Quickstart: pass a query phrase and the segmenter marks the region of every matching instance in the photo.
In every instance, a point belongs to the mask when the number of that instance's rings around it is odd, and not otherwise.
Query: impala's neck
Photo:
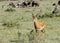
[[[35,17],[34,22],[37,23],[37,18],[36,19]]]

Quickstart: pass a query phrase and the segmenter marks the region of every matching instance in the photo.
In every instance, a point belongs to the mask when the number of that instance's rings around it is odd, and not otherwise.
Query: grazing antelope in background
[[[52,14],[54,14],[58,13],[58,8],[57,4],[53,4],[54,8],[52,12]]]
[[[60,0],[58,1],[58,5],[60,5]]]
[[[11,2],[7,5],[12,7],[15,8],[16,7],[14,3],[12,2]]]
[[[44,38],[45,38],[46,32],[46,23],[44,22],[39,22],[37,21],[37,17],[32,14],[33,19],[34,23],[35,30],[36,30],[37,39],[38,41],[40,31],[44,33]],[[44,40],[45,40],[45,39],[44,39]]]
[[[39,3],[38,3],[34,1],[32,1],[32,7],[36,6],[34,7],[39,6]]]

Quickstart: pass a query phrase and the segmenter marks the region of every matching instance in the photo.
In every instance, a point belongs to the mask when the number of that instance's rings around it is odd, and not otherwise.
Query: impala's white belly
[[[43,30],[44,28],[45,27],[41,27],[40,30]]]

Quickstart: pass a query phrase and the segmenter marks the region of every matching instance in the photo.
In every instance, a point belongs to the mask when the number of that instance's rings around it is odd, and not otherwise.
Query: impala
[[[32,14],[33,19],[34,23],[34,27],[36,31],[37,35],[37,40],[39,37],[39,35],[40,31],[44,33],[44,37],[45,39],[46,29],[46,23],[44,22],[39,22],[37,21],[37,17]]]

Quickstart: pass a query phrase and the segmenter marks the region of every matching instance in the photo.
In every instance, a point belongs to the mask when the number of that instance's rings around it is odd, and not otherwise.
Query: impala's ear
[[[38,14],[34,15],[37,16],[37,15]]]
[[[32,17],[34,17],[34,14],[32,14]]]
[[[34,15],[37,17],[38,14]]]
[[[33,19],[34,18],[34,14],[32,14]]]

